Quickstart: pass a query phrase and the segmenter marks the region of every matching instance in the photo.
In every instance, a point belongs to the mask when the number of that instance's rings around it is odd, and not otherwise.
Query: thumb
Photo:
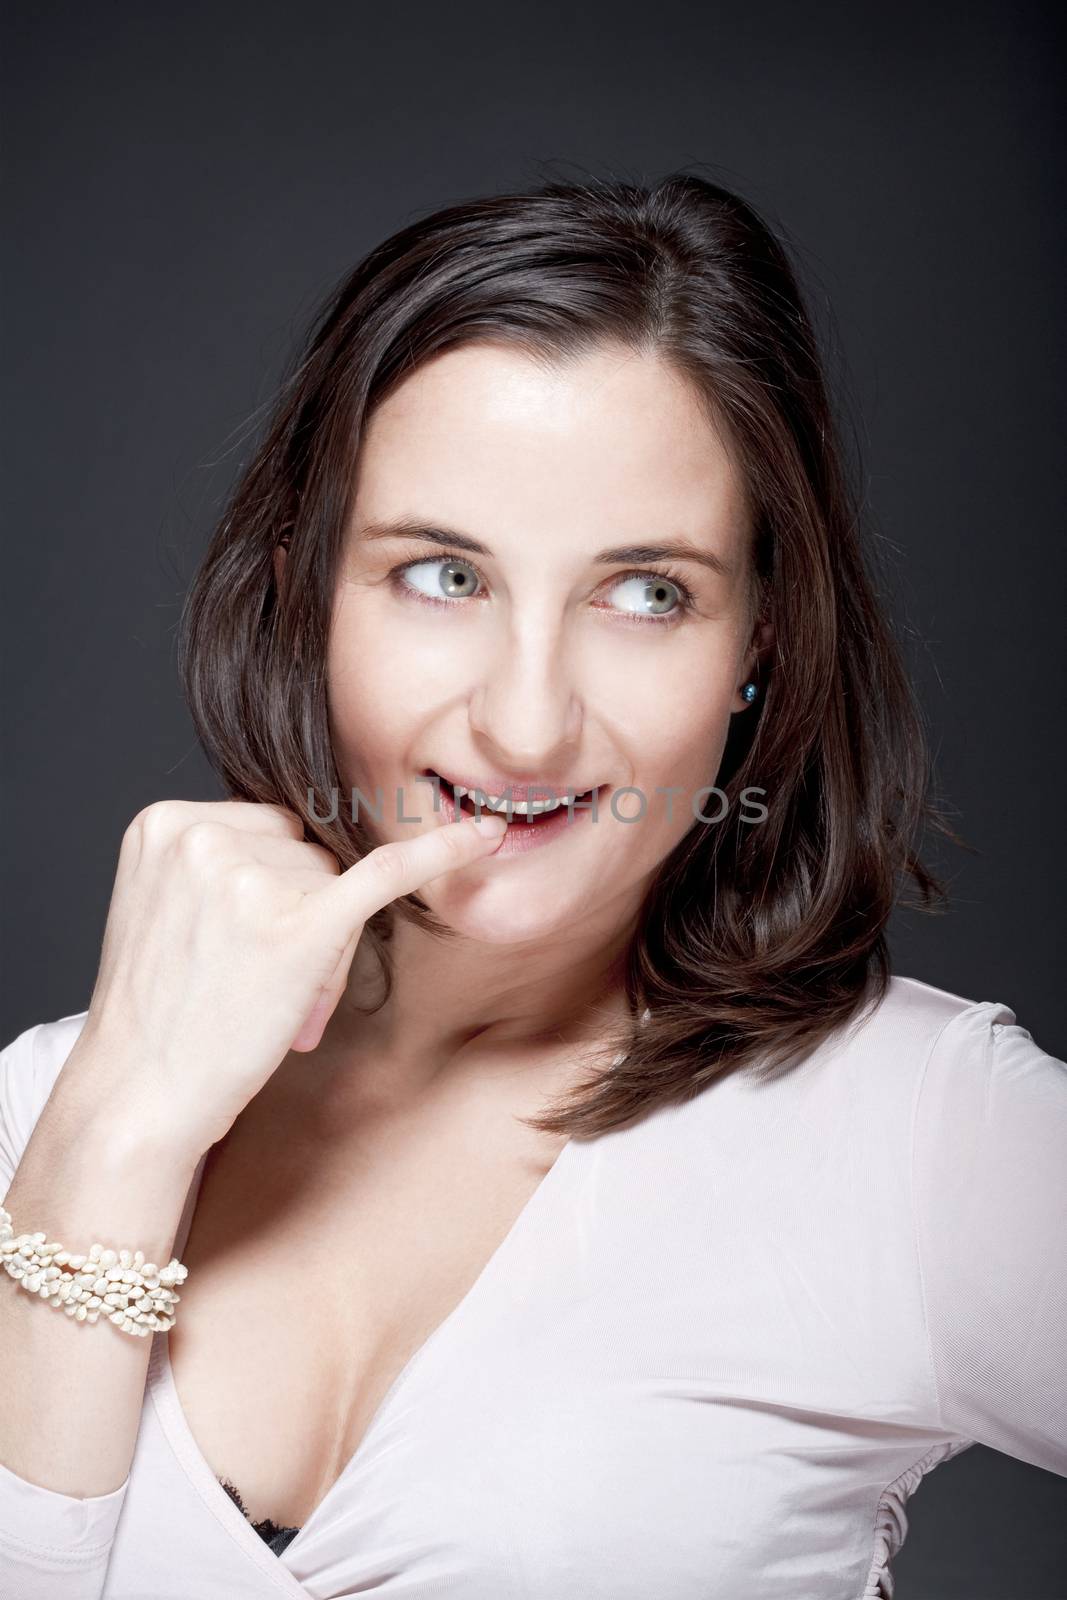
[[[317,999],[290,1046],[293,1051],[309,1052],[317,1048],[327,1025],[346,987],[349,970],[363,929],[354,932],[341,956],[329,981],[321,990]]]

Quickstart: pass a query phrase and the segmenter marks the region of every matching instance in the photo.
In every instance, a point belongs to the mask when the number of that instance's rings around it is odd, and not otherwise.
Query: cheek
[[[695,788],[715,780],[729,729],[733,683],[729,675],[719,672],[685,680],[686,688],[677,688],[677,676],[671,686],[662,686],[654,696],[638,695],[636,704],[631,700],[624,722],[629,746],[635,753],[635,770],[644,773],[651,784],[687,784]],[[699,693],[691,686],[699,682]]]
[[[340,604],[334,616],[327,656],[327,699],[331,731],[346,778],[354,763],[367,768],[405,740],[407,716],[417,717],[417,708],[424,704],[426,679],[416,653],[401,647],[395,633],[371,606],[359,606],[353,601]]]
[[[355,589],[339,600],[332,622],[328,660],[329,688],[337,700],[369,690],[373,694],[389,695],[410,705],[427,705],[430,694],[446,692],[449,684],[460,682],[465,660],[469,660],[470,642],[459,629],[451,636],[447,627],[434,626],[436,618],[427,619],[419,606],[399,607],[386,594]]]

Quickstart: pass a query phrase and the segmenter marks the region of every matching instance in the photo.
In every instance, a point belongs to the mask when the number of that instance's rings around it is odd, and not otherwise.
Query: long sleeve
[[[913,1150],[915,1224],[931,1359],[942,1425],[950,1432],[1067,1477],[1067,1064],[1042,1050],[1008,1007],[990,1001],[971,1005],[941,1031],[927,1062],[916,1104]]]
[[[84,1498],[59,1493],[24,1480],[0,1463],[0,1600],[99,1600],[103,1594],[108,1561],[129,1479],[108,1494]],[[59,1023],[44,1029],[50,1048],[48,1061],[39,1060],[40,1024],[21,1033],[0,1052],[0,1193],[4,1198],[55,1077],[76,1032]],[[0,1293],[17,1294],[25,1292],[0,1269]],[[16,1232],[23,1231],[22,1218],[12,1219]],[[42,1302],[41,1315],[58,1314]]]

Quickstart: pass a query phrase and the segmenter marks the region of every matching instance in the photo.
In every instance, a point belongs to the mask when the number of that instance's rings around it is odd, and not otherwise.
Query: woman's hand
[[[498,818],[465,819],[377,848],[343,873],[327,849],[303,839],[303,826],[296,814],[280,806],[233,801],[199,803],[167,800],[150,805],[133,818],[123,838],[98,970],[85,1024],[66,1068],[98,1102],[125,1109],[155,1134],[200,1154],[223,1136],[290,1050],[314,1050],[342,993],[367,918],[397,897],[417,890],[428,881],[491,855],[506,831]]]

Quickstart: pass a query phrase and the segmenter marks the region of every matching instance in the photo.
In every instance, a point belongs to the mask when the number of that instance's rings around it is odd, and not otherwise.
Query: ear
[[[758,701],[749,702],[742,697],[741,691],[748,682],[754,681],[762,692],[763,685],[761,681],[760,670],[761,663],[768,657],[773,646],[775,635],[773,624],[768,621],[759,624],[755,631],[751,645],[744,658],[743,673],[736,687],[731,709],[735,712],[750,710]]]

